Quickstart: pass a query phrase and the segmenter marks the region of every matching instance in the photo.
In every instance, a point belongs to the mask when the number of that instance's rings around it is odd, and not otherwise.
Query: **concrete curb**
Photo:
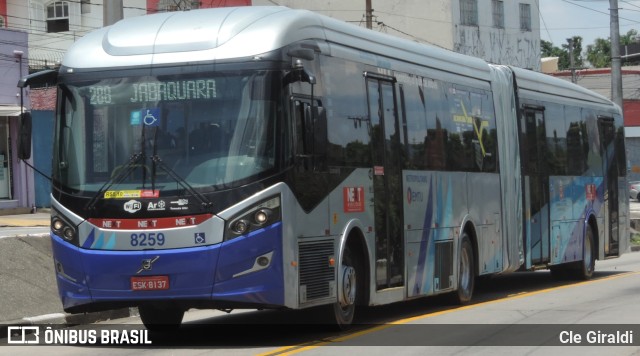
[[[46,314],[37,316],[25,317],[19,319],[4,321],[0,321],[0,324],[11,326],[26,326],[51,324],[62,325],[75,325],[90,324],[101,321],[105,321],[138,315],[134,312],[132,312],[130,308],[122,308],[120,309],[111,310],[100,312],[78,314],[56,313]]]

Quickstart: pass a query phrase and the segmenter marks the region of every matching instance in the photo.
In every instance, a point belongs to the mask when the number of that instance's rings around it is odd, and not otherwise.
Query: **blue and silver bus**
[[[446,293],[462,304],[471,302],[476,277],[525,270],[550,269],[552,275],[591,278],[596,261],[619,256],[629,245],[629,224],[623,120],[620,108],[602,96],[556,78],[513,67],[488,64],[482,60],[378,33],[307,11],[276,7],[241,7],[165,13],[126,19],[80,38],[67,52],[59,70],[28,75],[18,84],[23,87],[40,83],[56,84],[58,93],[53,156],[51,238],[59,293],[65,312],[76,313],[137,306],[144,324],[149,328],[162,324],[178,326],[189,308],[327,308],[331,321],[342,327],[351,324],[357,305],[378,305]]]

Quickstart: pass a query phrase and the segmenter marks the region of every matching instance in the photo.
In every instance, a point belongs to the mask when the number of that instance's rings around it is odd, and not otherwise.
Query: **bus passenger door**
[[[524,245],[527,251],[527,267],[549,261],[550,254],[549,237],[549,190],[548,173],[546,165],[545,147],[546,142],[544,108],[526,106],[523,111],[521,126],[521,145],[523,172],[524,196],[523,202],[525,237]]]
[[[377,290],[404,285],[404,246],[402,204],[402,173],[401,169],[402,161],[399,118],[397,114],[394,81],[390,78],[367,77],[367,90],[370,127],[372,159],[373,165],[371,174],[373,179],[375,228],[376,260],[375,274]]]
[[[610,117],[599,117],[601,152],[602,152],[603,176],[604,218],[605,233],[604,242],[605,256],[617,256],[619,251],[618,216],[619,212],[618,183],[618,169],[616,155],[615,134],[614,119]]]

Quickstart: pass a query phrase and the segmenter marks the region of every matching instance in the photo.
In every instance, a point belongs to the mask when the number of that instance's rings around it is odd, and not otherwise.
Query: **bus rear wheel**
[[[584,241],[583,250],[583,257],[582,261],[578,262],[575,267],[573,271],[573,276],[578,279],[586,280],[590,279],[593,275],[595,267],[595,262],[596,254],[594,232],[592,225],[587,225]]]
[[[147,305],[142,305],[138,307],[139,313],[144,326],[151,331],[171,331],[179,328],[185,313],[183,309],[173,305],[162,305],[151,304]]]

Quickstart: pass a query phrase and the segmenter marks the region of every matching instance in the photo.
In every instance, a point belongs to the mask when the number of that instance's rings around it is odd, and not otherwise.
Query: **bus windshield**
[[[129,77],[119,77],[77,82],[68,81],[60,86],[60,98],[53,162],[54,179],[63,188],[79,193],[95,194],[106,186],[117,184],[117,190],[135,189],[176,190],[179,182],[203,191],[234,187],[255,176],[266,173],[275,168],[276,111],[278,90],[270,90],[274,83],[273,78],[280,78],[272,71],[248,71],[228,73],[207,73]]]

